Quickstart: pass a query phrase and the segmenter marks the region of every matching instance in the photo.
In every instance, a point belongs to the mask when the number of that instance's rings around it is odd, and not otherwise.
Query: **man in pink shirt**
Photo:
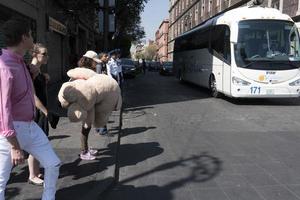
[[[44,190],[42,200],[55,200],[56,184],[59,174],[60,160],[54,152],[48,139],[44,133],[34,121],[35,106],[34,99],[34,93],[31,78],[23,60],[24,54],[33,47],[33,41],[29,24],[21,20],[10,20],[5,22],[2,28],[7,48],[2,50],[2,54],[0,57],[0,200],[4,200],[5,196],[4,194],[7,182],[13,165],[17,165],[24,162],[23,149],[35,157],[45,169]]]

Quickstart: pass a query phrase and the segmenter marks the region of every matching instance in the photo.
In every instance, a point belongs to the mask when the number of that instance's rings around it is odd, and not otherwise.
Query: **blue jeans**
[[[56,191],[56,184],[58,177],[59,173],[59,169],[61,162],[55,153],[47,137],[43,132],[39,126],[33,121],[29,122],[17,121],[13,122],[16,132],[16,136],[21,148],[26,151],[38,160],[45,170],[44,183],[44,189],[43,193],[42,200],[54,200]],[[12,167],[11,156],[11,147],[7,140],[4,136],[0,136],[0,156],[1,160],[0,165],[0,200],[4,200],[5,196],[4,192],[5,192],[6,185],[9,178]]]

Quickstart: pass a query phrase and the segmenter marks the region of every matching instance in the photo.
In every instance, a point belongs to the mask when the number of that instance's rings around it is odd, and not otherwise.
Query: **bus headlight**
[[[290,83],[288,84],[291,86],[299,86],[300,84],[300,79],[297,80]]]
[[[251,83],[248,82],[242,79],[236,77],[232,77],[232,80],[233,84],[240,86],[247,86],[251,84]]]

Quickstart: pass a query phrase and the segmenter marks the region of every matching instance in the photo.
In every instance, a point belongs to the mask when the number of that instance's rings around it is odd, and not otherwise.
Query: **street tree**
[[[143,52],[139,52],[135,54],[135,59],[139,60],[144,59],[145,59],[144,53]]]
[[[156,57],[157,53],[157,49],[158,49],[156,44],[149,44],[145,49],[144,56],[146,60],[154,60]]]
[[[127,56],[130,55],[130,49],[132,42],[142,39],[145,35],[144,29],[141,25],[141,18],[140,14],[143,12],[145,5],[149,0],[118,0],[116,7],[116,33],[114,33],[114,37],[112,37],[111,42],[115,48],[121,48],[123,56]]]

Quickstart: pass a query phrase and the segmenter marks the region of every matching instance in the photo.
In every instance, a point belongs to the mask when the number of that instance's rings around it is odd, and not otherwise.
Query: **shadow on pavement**
[[[125,137],[125,136],[138,134],[144,132],[148,131],[146,130],[156,129],[156,127],[152,126],[150,127],[138,127],[130,128],[126,128],[122,130],[122,134],[121,137]]]
[[[143,173],[133,176],[121,181],[117,187],[113,190],[103,195],[104,199],[109,200],[121,200],[141,199],[146,200],[157,199],[170,200],[174,198],[172,192],[176,189],[180,188],[187,184],[191,183],[204,182],[209,180],[213,178],[218,175],[221,169],[222,162],[218,158],[211,156],[206,153],[201,154],[203,155],[196,156],[192,156],[188,158],[166,163],[152,169]],[[126,185],[127,183],[146,177],[144,176],[154,175],[158,172],[174,168],[179,166],[189,168],[189,175],[185,177],[172,181],[162,186],[155,185],[151,185],[143,187],[136,187],[132,185]]]
[[[51,142],[51,140],[62,139],[67,138],[72,136],[68,135],[51,135],[53,136],[48,136],[48,138]]]
[[[121,152],[119,163],[121,168],[122,167],[136,165],[136,164],[152,157],[154,157],[161,154],[164,150],[160,147],[159,143],[155,142],[147,142],[149,143],[129,144],[124,144],[120,145],[120,154]],[[112,143],[110,144],[109,144],[107,149],[101,149],[105,151],[101,154],[104,155],[110,155],[115,152],[111,152],[110,149],[114,150],[115,148],[116,143]]]
[[[274,106],[300,106],[300,99],[298,98],[258,98],[232,98],[224,96],[223,99],[229,102],[230,103],[237,105],[257,105]]]
[[[178,80],[174,77],[170,77],[166,78],[150,72],[147,76],[139,76],[135,79],[126,81],[124,85],[124,105],[125,111],[129,109],[134,109],[137,107],[151,108],[154,105],[168,103],[173,103],[177,102],[188,101],[198,99],[203,99],[210,98],[209,92],[207,90],[195,85],[186,83],[181,85]],[[131,97],[135,97],[140,96],[137,98],[129,98]]]
[[[123,129],[122,132],[121,137],[124,137],[129,135],[133,135],[145,132],[148,130],[155,129],[157,128],[153,126],[150,127],[141,127],[127,128]],[[116,134],[119,132],[115,132],[118,130],[118,127],[114,127],[109,130],[113,133],[111,134]]]
[[[126,108],[126,110],[124,110],[124,113],[136,111],[140,111],[140,110],[144,111],[146,109],[152,109],[155,107],[151,106],[144,106],[142,107],[138,107],[130,108]]]
[[[112,177],[102,180],[98,181],[92,180],[86,183],[79,184],[70,186],[67,186],[63,188],[58,190],[56,194],[56,199],[59,200],[65,200],[69,199],[76,200],[82,200],[84,199],[89,200],[88,196],[89,196],[88,192],[86,191],[92,191],[90,190],[96,189],[98,189],[94,187],[101,185],[106,185],[110,182],[111,182],[113,178]]]
[[[61,166],[60,171],[60,179],[67,176],[71,176],[73,180],[77,180],[81,178],[87,177],[95,173],[99,173],[115,163],[114,159],[115,151],[115,147],[116,143],[110,143],[107,148],[99,149],[99,154],[97,154],[102,156],[98,160],[90,161],[83,161],[79,158],[78,158],[72,162],[66,163]],[[158,155],[162,153],[163,149],[159,145],[159,144],[155,142],[150,143],[130,144],[121,145],[120,147],[123,157],[121,158],[122,166],[127,166],[134,165],[147,159]]]
[[[20,189],[18,188],[8,188],[7,190],[6,188],[5,195],[5,199],[8,200],[12,199],[16,196],[20,194]]]

